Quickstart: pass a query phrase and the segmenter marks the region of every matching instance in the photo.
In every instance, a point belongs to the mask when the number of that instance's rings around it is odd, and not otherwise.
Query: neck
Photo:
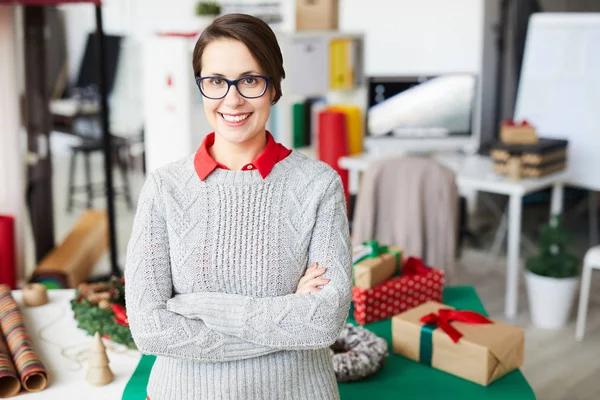
[[[240,170],[243,166],[253,162],[264,150],[266,145],[267,139],[266,133],[264,130],[262,134],[257,135],[249,141],[241,143],[232,143],[223,139],[219,134],[215,133],[215,137],[214,144],[210,147],[209,151],[214,160],[232,170]]]

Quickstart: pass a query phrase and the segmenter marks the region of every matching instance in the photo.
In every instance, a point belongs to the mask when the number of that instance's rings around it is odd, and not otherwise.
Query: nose
[[[231,85],[228,92],[225,97],[224,100],[225,105],[229,106],[233,108],[237,107],[243,104],[244,102],[244,98],[240,94],[235,85]]]

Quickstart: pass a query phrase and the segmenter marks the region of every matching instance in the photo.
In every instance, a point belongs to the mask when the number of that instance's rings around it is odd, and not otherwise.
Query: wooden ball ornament
[[[34,307],[44,305],[48,303],[48,298],[47,289],[44,285],[37,283],[30,283],[25,286],[22,291],[22,297],[23,301],[26,306]]]

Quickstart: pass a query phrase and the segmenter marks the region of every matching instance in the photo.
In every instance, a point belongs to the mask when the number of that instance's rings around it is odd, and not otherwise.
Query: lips
[[[224,120],[228,122],[234,123],[238,123],[243,121],[247,119],[251,114],[251,113],[233,115],[229,114],[219,113]]]

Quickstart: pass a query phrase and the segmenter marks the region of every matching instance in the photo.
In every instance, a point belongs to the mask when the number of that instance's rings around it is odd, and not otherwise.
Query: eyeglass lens
[[[248,76],[238,81],[237,88],[240,94],[245,97],[249,97],[249,98],[262,96],[266,90],[267,82],[264,78]],[[227,94],[228,84],[226,80],[216,77],[201,80],[201,89],[205,96],[211,98],[219,98],[223,97]]]

